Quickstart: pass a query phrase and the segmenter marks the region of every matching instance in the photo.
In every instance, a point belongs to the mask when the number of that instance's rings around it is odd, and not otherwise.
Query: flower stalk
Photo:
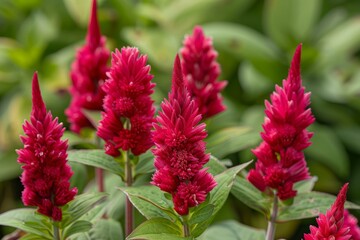
[[[273,240],[275,236],[276,224],[276,220],[278,212],[278,198],[276,194],[274,194],[273,208],[272,209],[271,215],[269,220],[268,225],[266,236],[266,240]]]
[[[189,225],[188,222],[188,215],[183,215],[185,216],[182,216],[183,229],[184,237],[188,237],[191,236],[190,231]]]
[[[60,232],[58,227],[54,221],[53,224],[53,231],[54,235],[52,236],[54,236],[54,240],[61,240],[60,236]]]

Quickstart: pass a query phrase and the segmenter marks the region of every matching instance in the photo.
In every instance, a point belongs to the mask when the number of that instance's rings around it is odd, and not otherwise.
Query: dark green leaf
[[[90,234],[91,239],[112,240],[122,239],[124,238],[122,230],[120,223],[112,219],[100,219],[90,231],[89,236]]]
[[[92,226],[93,225],[89,222],[84,220],[79,220],[74,222],[64,230],[63,235],[64,239],[68,238],[69,237],[74,234],[82,232],[86,232],[90,230]]]
[[[237,222],[232,220],[222,222],[212,226],[207,229],[198,239],[201,240],[218,240],[221,235],[221,239],[242,240],[261,240],[265,239],[265,231],[263,230],[254,228]]]
[[[334,202],[336,198],[335,196],[329,194],[318,192],[309,192],[305,193],[301,193],[296,196],[292,205],[288,206],[282,205],[279,207],[279,211],[277,221],[282,222],[299,219],[303,219],[308,218],[315,217],[329,209]],[[354,209],[360,209],[360,206],[350,202],[345,202],[345,208]]]
[[[105,154],[104,150],[70,150],[72,151],[68,151],[68,159],[69,161],[81,163],[87,165],[101,168],[109,171],[117,175],[124,177],[124,170],[120,165],[118,162],[116,162],[114,158],[106,154]]]
[[[254,145],[258,142],[258,135],[260,134],[254,132],[250,129],[246,127],[229,127],[231,128],[226,128],[219,131],[210,136],[206,139],[207,145],[207,151],[218,158],[222,158],[229,154],[239,151]]]

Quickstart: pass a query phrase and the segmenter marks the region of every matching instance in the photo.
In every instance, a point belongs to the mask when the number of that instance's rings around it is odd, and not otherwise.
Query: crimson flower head
[[[77,192],[76,188],[70,189],[70,184],[69,180],[73,174],[70,167],[67,163],[67,141],[61,141],[64,130],[62,124],[58,122],[57,118],[54,119],[51,113],[46,111],[45,105],[42,99],[38,81],[36,72],[33,77],[32,88],[32,100],[33,104],[31,113],[30,122],[25,121],[23,128],[26,136],[20,137],[24,145],[23,149],[17,150],[18,156],[18,162],[22,164],[23,174],[22,172],[21,181],[25,188],[22,194],[22,201],[27,206],[34,206],[38,207],[37,211],[51,218],[55,221],[61,221],[62,217],[62,211],[60,207],[63,206],[73,199]]]
[[[184,84],[183,75],[178,55],[175,60],[174,69],[172,80],[172,89],[168,97],[170,99],[162,101],[161,110],[157,118],[153,135],[154,142],[156,147],[153,150],[155,157],[154,163],[156,170],[151,183],[162,190],[172,194],[174,205],[174,209],[181,215],[187,215],[190,207],[193,207],[205,201],[207,195],[216,185],[214,178],[203,167],[209,160],[209,155],[205,153],[205,144],[204,139],[207,135],[204,123],[198,124],[201,120],[197,105],[191,98]]]
[[[266,110],[265,111],[266,116],[263,126],[264,132],[260,133],[263,141],[253,152],[258,159],[255,165],[255,169],[250,170],[248,180],[261,191],[271,190],[275,190],[278,197],[282,200],[290,199],[296,196],[296,192],[293,188],[294,183],[310,178],[304,155],[303,150],[311,144],[309,139],[314,135],[305,129],[315,120],[309,107],[310,101],[310,93],[305,93],[300,74],[301,44],[296,49],[291,65],[287,79],[283,81],[283,87],[277,86],[276,87],[270,98],[271,102],[265,101]]]
[[[350,214],[348,210],[344,209],[344,225],[345,227],[349,227],[349,234],[353,237],[350,239],[355,240],[360,240],[360,228],[358,225],[358,220],[354,216]]]
[[[324,214],[320,214],[316,220],[319,227],[310,226],[310,234],[304,234],[304,239],[307,240],[344,240],[355,239],[350,235],[350,231],[349,226],[345,225],[344,220],[344,204],[346,200],[346,195],[348,187],[348,184],[345,184],[340,191],[334,203],[330,209]]]
[[[220,93],[225,87],[227,85],[227,81],[218,81],[218,78],[221,72],[220,65],[216,60],[218,53],[213,49],[212,39],[206,36],[200,26],[195,26],[192,36],[187,36],[184,41],[184,46],[181,50],[182,60],[182,67],[185,78],[185,83],[190,94],[199,107],[199,112],[204,118],[208,118],[217,114],[225,110],[226,109],[222,102],[222,97]]]
[[[125,151],[130,150],[135,155],[139,155],[147,151],[153,144],[151,137],[151,130],[154,119],[154,111],[153,102],[150,96],[153,92],[153,88],[155,84],[151,82],[153,75],[150,74],[150,66],[146,64],[148,56],[140,55],[138,48],[127,47],[120,50],[117,49],[112,55],[111,70],[107,73],[108,77],[103,87],[106,94],[104,101],[104,111],[99,125],[97,135],[106,141],[105,149],[106,153],[115,157],[120,155],[119,148]]]
[[[88,28],[88,32],[86,38],[86,44],[77,52],[76,59],[72,64],[71,73],[72,84],[70,91],[72,97],[70,105],[65,112],[71,125],[70,127],[72,131],[79,133],[84,127],[95,128],[93,125],[84,114],[82,110],[103,110],[102,106],[105,93],[101,87],[106,77],[106,73],[108,69],[107,64],[109,59],[110,53],[105,47],[106,38],[101,35],[97,17],[97,13],[96,0],[93,0],[92,7],[91,16]]]

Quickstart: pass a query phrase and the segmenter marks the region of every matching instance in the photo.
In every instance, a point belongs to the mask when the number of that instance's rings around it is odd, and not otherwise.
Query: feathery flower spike
[[[360,240],[360,228],[358,225],[358,220],[354,216],[350,214],[348,210],[344,209],[344,227],[349,227],[349,234],[353,237],[350,239],[355,240]]]
[[[265,100],[265,112],[266,116],[263,126],[264,132],[260,133],[263,141],[253,152],[258,159],[255,165],[255,169],[250,170],[248,176],[248,180],[261,191],[266,192],[271,189],[276,191],[277,196],[282,200],[290,199],[296,196],[296,192],[293,188],[294,183],[310,178],[304,155],[303,150],[311,144],[309,139],[314,135],[305,129],[315,120],[309,107],[310,103],[310,93],[305,93],[305,89],[302,85],[300,73],[301,45],[296,48],[287,79],[283,81],[283,87],[276,86],[270,98],[271,102]]]
[[[193,207],[205,201],[207,195],[216,185],[214,178],[202,167],[209,161],[209,155],[205,153],[205,145],[204,138],[207,136],[204,123],[198,124],[201,120],[201,116],[198,112],[198,108],[195,102],[191,98],[184,84],[183,75],[178,55],[175,60],[172,81],[172,89],[167,99],[162,102],[161,109],[157,118],[157,124],[154,125],[155,129],[153,135],[154,142],[156,147],[153,151],[155,158],[154,163],[156,170],[151,183],[162,190],[172,194],[174,205],[174,209],[181,215],[187,215],[190,207]]]
[[[67,141],[61,140],[64,130],[62,123],[58,123],[58,119],[53,117],[50,112],[46,112],[46,108],[41,95],[38,80],[37,73],[35,73],[33,78],[32,87],[32,100],[33,104],[30,121],[25,121],[23,128],[26,136],[21,136],[21,140],[24,145],[23,149],[17,150],[18,156],[18,162],[22,164],[23,174],[22,172],[21,181],[25,188],[22,194],[22,200],[25,206],[34,206],[38,207],[37,211],[51,218],[55,221],[61,221],[62,217],[62,213],[61,206],[63,206],[73,199],[77,192],[76,188],[70,189],[70,179],[73,174],[70,167],[67,163]]]
[[[227,85],[227,81],[217,81],[221,71],[220,66],[216,60],[218,54],[214,49],[212,43],[212,39],[206,36],[200,26],[196,26],[193,31],[192,35],[186,37],[183,44],[185,46],[181,49],[182,61],[182,67],[185,78],[185,83],[190,94],[199,107],[199,113],[205,118],[211,117],[225,110],[226,109],[222,102],[222,97],[220,93],[225,87]]]
[[[150,66],[146,65],[147,59],[147,55],[141,55],[137,48],[126,47],[121,49],[121,52],[117,49],[112,55],[112,61],[110,70],[107,74],[108,78],[103,87],[106,94],[104,101],[104,111],[99,125],[97,135],[106,141],[105,149],[106,153],[115,157],[120,155],[119,149],[126,151],[130,150],[135,155],[139,155],[147,151],[153,144],[151,137],[151,130],[154,119],[154,112],[153,101],[150,96],[153,92],[153,88],[155,84],[151,82],[153,75],[150,74]]]
[[[355,239],[350,235],[350,231],[349,227],[344,224],[344,204],[346,200],[346,195],[348,187],[348,183],[343,186],[338,195],[334,203],[328,211],[324,214],[320,214],[316,220],[319,227],[310,226],[310,234],[304,234],[304,240],[344,240]]]
[[[82,48],[78,50],[75,61],[73,62],[71,72],[72,85],[70,91],[72,97],[70,105],[65,112],[71,125],[70,127],[72,131],[79,133],[84,127],[95,128],[82,111],[83,109],[90,110],[102,110],[103,99],[105,94],[101,87],[106,77],[106,73],[108,69],[107,64],[109,59],[110,53],[105,47],[106,38],[101,35],[97,17],[97,9],[96,0],[93,0],[90,21],[88,27],[88,32],[86,38],[86,43]]]

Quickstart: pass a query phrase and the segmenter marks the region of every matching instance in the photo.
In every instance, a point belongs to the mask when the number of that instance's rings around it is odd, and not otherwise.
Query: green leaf
[[[272,199],[265,196],[255,187],[247,180],[241,177],[236,177],[233,187],[231,191],[234,196],[239,200],[249,207],[267,216],[269,215],[271,206]]]
[[[0,165],[2,166],[0,169],[0,182],[18,177],[21,173],[21,166],[16,160],[17,156],[14,150],[10,152],[0,152]]]
[[[79,220],[74,222],[64,230],[63,234],[64,238],[65,239],[69,237],[74,234],[82,232],[86,232],[90,230],[93,224],[88,221],[83,220]]]
[[[215,178],[217,185],[210,193],[209,204],[213,205],[214,207],[212,214],[213,215],[206,220],[198,224],[192,225],[190,231],[192,236],[197,237],[202,234],[205,230],[210,224],[217,213],[223,206],[229,194],[237,174],[251,163],[251,161],[231,168],[220,174],[215,176]]]
[[[106,154],[105,154],[104,150],[100,150],[96,149],[98,150],[74,150],[68,151],[68,160],[74,162],[76,162],[95,167],[98,167],[109,171],[117,175],[124,177],[124,170],[120,165],[120,164],[116,162],[114,158]]]
[[[89,236],[90,234],[91,239],[112,240],[122,239],[124,238],[122,230],[120,223],[112,219],[100,219],[90,231]]]
[[[155,168],[154,167],[154,163],[153,158],[154,158],[151,152],[149,151],[148,151],[144,154],[140,155],[140,157],[139,161],[136,165],[135,170],[135,178],[142,175],[154,172]]]
[[[167,234],[168,238],[166,239],[178,239],[175,237],[180,237],[182,234],[182,227],[176,224],[168,219],[162,218],[155,218],[148,220],[143,223],[136,228],[126,239],[128,240],[135,239],[165,239],[163,234]],[[157,236],[155,235],[160,235],[156,238]]]
[[[309,192],[307,193],[301,193],[296,196],[292,205],[288,206],[284,205],[280,205],[277,220],[279,222],[284,222],[292,220],[309,218],[318,216],[320,212],[323,213],[331,207],[335,200],[336,196],[320,192]],[[360,206],[350,202],[345,202],[345,208],[354,209],[360,209]]]
[[[100,121],[102,118],[102,116],[101,111],[92,110],[82,109],[81,110],[89,121],[94,125],[92,126],[98,126]]]
[[[72,223],[80,218],[91,210],[97,205],[101,203],[105,200],[108,195],[107,193],[102,193],[96,192],[98,193],[87,193],[76,196],[75,199],[63,208],[63,219],[60,226],[63,229],[68,226]]]
[[[145,234],[137,236],[133,238],[125,238],[128,240],[132,239],[141,240],[170,240],[168,239],[175,240],[192,240],[195,238],[187,237],[182,237],[171,234],[159,233],[157,234]]]
[[[133,204],[142,215],[148,219],[156,218],[161,217],[169,219],[174,215],[174,213],[170,204],[172,204],[165,197],[163,192],[157,187],[153,186],[139,186],[135,187],[120,188],[128,197]]]
[[[51,231],[52,227],[50,222],[48,218],[39,214],[35,214],[35,209],[19,208],[21,209],[16,209],[0,214],[0,225],[2,225],[17,228],[31,234],[42,237],[44,239],[52,239]]]
[[[265,27],[270,37],[279,45],[286,49],[291,49],[298,44],[307,40],[309,35],[312,31],[315,24],[321,12],[321,0],[304,0],[300,1],[296,0],[267,0],[265,8]]]
[[[287,70],[283,66],[280,59],[280,51],[271,41],[259,33],[251,29],[237,24],[225,23],[211,23],[203,26],[205,33],[213,38],[215,46],[228,52],[238,58],[247,60],[261,73],[265,76],[267,76],[271,79],[279,80],[284,74],[273,70],[276,69],[282,70],[284,68],[284,73]]]
[[[312,145],[304,151],[310,157],[307,159],[315,160],[323,164],[331,169],[335,173],[339,176],[344,178],[348,176],[349,172],[349,160],[346,152],[342,144],[337,137],[329,127],[324,126],[316,124],[309,129],[315,133],[312,139]]]
[[[316,176],[314,176],[309,179],[298,182],[294,184],[294,189],[297,190],[298,193],[303,193],[310,192],[312,191],[314,186],[318,179]]]
[[[71,178],[70,180],[71,184],[71,187],[77,187],[79,193],[83,192],[83,191],[86,186],[88,182],[88,173],[85,165],[75,162],[69,162],[69,164],[71,168],[74,173]]]
[[[208,172],[212,174],[213,175],[217,175],[225,171],[228,168],[222,163],[224,162],[220,162],[217,158],[212,155],[211,154],[209,161],[206,165],[203,166],[206,168],[208,168]]]
[[[189,220],[189,224],[191,225],[200,223],[207,220],[211,217],[212,217],[214,210],[214,205],[210,204],[202,204],[198,206],[197,205],[196,209],[193,214]]]
[[[258,138],[259,134],[254,132],[250,129],[246,127],[229,127],[216,132],[210,136],[206,139],[207,145],[207,151],[218,158],[222,158],[229,154],[242,150],[254,145],[258,142]]]
[[[207,229],[198,239],[201,240],[218,240],[221,235],[221,239],[244,240],[261,240],[265,239],[265,231],[263,230],[254,228],[237,222],[233,220],[228,220],[230,221],[225,221],[212,226]]]
[[[91,0],[77,1],[68,0],[64,0],[65,5],[68,10],[69,13],[75,21],[79,24],[83,26],[86,26],[89,20],[90,11],[91,7]]]

